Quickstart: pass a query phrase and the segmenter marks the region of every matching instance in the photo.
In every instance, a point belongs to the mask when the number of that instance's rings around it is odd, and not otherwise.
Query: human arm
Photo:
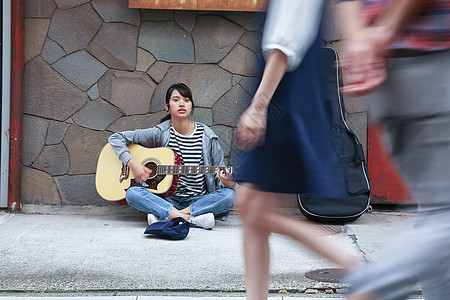
[[[216,173],[217,177],[224,185],[224,186],[229,188],[233,188],[236,186],[236,182],[232,176],[228,168],[223,169],[225,170],[218,170]]]
[[[237,127],[237,145],[244,150],[249,150],[264,142],[267,117],[267,112],[270,101],[286,71],[294,70],[300,63],[316,37],[318,31],[322,9],[323,1],[317,0],[298,0],[294,1],[284,0],[277,0],[270,3],[269,10],[264,30],[262,47],[263,53],[266,58],[266,64],[261,81],[249,107],[242,115]]]
[[[338,18],[339,23],[343,29],[344,33],[344,38],[347,40],[370,38],[365,29],[369,28],[373,30],[369,33],[378,32],[374,38],[378,41],[379,45],[385,50],[392,41],[401,33],[404,28],[412,22],[426,2],[425,0],[389,0],[386,7],[378,18],[373,23],[369,25],[362,15],[362,6],[360,1],[339,0],[335,7],[335,12]]]
[[[279,50],[275,49],[268,57],[261,82],[250,105],[243,114],[240,119],[237,128],[237,145],[244,150],[249,150],[257,145],[261,145],[264,141],[267,117],[268,106],[272,97],[286,70],[287,60],[287,56]]]
[[[358,95],[366,94],[372,91],[376,88],[385,80],[387,75],[386,66],[386,60],[389,55],[389,46],[418,13],[425,1],[423,0],[390,0],[380,16],[369,26],[362,18],[360,1],[344,1],[336,4],[335,9],[339,22],[344,27],[345,45],[341,63],[344,73],[344,81],[345,85],[342,91],[346,93],[352,93]]]
[[[388,4],[381,17],[377,19],[377,20],[372,27],[378,30],[383,32],[382,36],[384,39],[383,41],[386,48],[390,42],[391,42],[402,32],[405,27],[411,23],[418,14],[426,2],[426,0],[390,0]]]
[[[209,140],[209,145],[207,153],[208,159],[206,162],[210,165],[214,166],[225,167],[224,158],[224,153],[219,143],[219,139],[217,135],[210,129],[206,128],[207,136]],[[215,174],[209,174],[205,176],[211,176],[215,184],[216,190],[224,187],[228,187],[233,188],[236,182],[232,176],[227,168],[223,171],[217,170]]]
[[[127,146],[129,144],[139,144],[148,147],[155,147],[157,143],[158,137],[158,130],[155,128],[150,128],[148,129],[141,129],[132,131],[128,131],[118,132],[110,136],[108,140],[119,159],[123,162],[122,163],[128,166],[132,172],[135,178],[139,182],[143,182],[147,180],[151,174],[151,170],[143,165],[134,160]]]
[[[131,158],[127,163],[127,165],[133,174],[136,181],[139,182],[144,182],[149,178],[152,173],[151,169],[141,164],[134,160],[134,158]]]

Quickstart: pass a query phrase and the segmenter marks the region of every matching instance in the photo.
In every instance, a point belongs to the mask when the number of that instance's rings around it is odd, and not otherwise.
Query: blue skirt
[[[335,178],[343,175],[333,173],[337,172],[331,161],[336,160],[336,152],[333,147],[330,114],[324,94],[325,82],[322,78],[322,60],[319,37],[307,52],[298,68],[291,72],[287,72],[280,83],[272,99],[268,109],[266,137],[264,144],[250,151],[243,151],[240,156],[239,163],[239,170],[236,176],[237,181],[250,183],[262,191],[281,193],[302,193],[324,197],[333,197],[338,190]]]

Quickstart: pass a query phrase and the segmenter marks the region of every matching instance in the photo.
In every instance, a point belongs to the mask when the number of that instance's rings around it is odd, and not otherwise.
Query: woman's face
[[[188,118],[192,111],[192,101],[188,98],[184,97],[175,89],[172,93],[170,97],[169,104],[165,103],[166,110],[169,112],[172,118]]]

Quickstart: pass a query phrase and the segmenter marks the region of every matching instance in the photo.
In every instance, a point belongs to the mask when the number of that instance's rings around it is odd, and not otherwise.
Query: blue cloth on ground
[[[180,240],[186,238],[189,232],[189,227],[196,227],[196,225],[188,222],[184,219],[180,217],[171,219],[166,222],[156,222],[148,226],[143,234],[152,234],[162,238],[165,238],[173,240]]]

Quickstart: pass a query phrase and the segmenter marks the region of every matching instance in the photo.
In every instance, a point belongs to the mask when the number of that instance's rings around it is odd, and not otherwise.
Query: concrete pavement
[[[143,234],[146,224],[145,215],[128,208],[116,207],[52,208],[37,206],[25,206],[22,214],[11,215],[0,211],[0,300],[21,297],[50,297],[54,299],[70,296],[77,300],[89,297],[96,299],[108,298],[149,300],[158,299],[188,300],[201,298],[210,299],[225,297],[229,299],[243,299],[245,289],[241,233],[238,216],[232,214],[227,222],[217,221],[216,227],[209,231],[193,227],[185,240],[171,241],[154,238]],[[271,235],[271,276],[270,288],[272,299],[341,299],[347,290],[345,284],[321,282],[304,277],[306,272],[336,267],[332,264],[319,257],[290,239],[279,235]],[[398,233],[413,224],[415,214],[401,211],[376,211],[362,215],[360,219],[344,226],[318,226],[330,235],[323,236],[332,243],[339,238],[349,250],[358,251],[369,259],[375,258],[382,248],[395,238]],[[304,218],[294,212],[299,219]]]

